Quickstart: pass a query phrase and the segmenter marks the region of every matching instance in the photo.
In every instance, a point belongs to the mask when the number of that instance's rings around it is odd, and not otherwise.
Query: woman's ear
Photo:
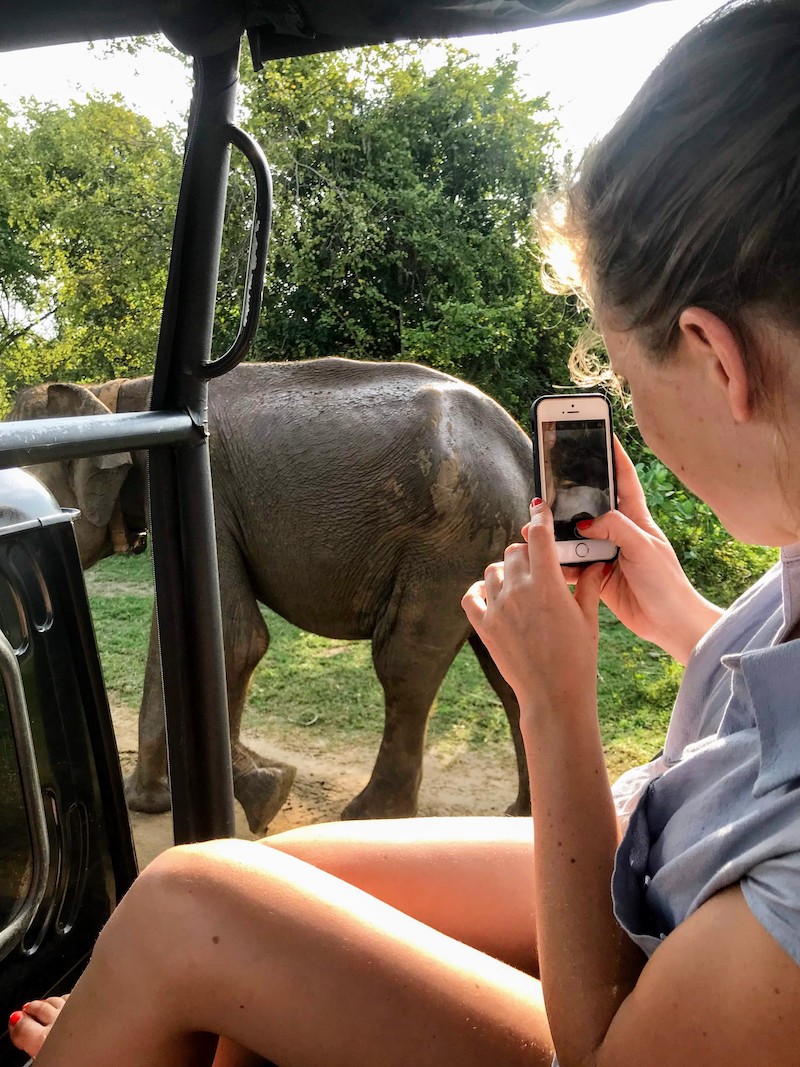
[[[753,415],[752,394],[741,344],[732,330],[714,313],[698,307],[689,307],[682,312],[679,319],[680,341],[689,357],[699,360],[705,367],[713,382],[722,389],[734,422],[741,423],[749,421]]]

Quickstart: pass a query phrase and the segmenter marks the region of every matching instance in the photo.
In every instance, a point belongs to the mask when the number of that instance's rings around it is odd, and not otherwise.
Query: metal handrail
[[[255,200],[240,327],[230,348],[221,356],[202,365],[200,372],[203,377],[208,379],[220,376],[239,364],[248,352],[257,331],[262,302],[272,218],[272,181],[268,162],[259,144],[248,133],[231,124],[228,129],[229,142],[244,154],[251,166],[255,181]]]

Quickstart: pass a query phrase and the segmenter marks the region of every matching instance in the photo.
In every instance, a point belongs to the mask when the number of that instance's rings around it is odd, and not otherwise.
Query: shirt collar
[[[800,543],[781,548],[783,607],[783,626],[775,636],[774,643],[767,647],[723,656],[722,664],[733,672],[731,705],[738,706],[740,713],[721,725],[720,734],[756,725],[760,743],[760,765],[753,792],[757,797],[800,778],[800,639],[784,642],[783,637],[800,621]]]

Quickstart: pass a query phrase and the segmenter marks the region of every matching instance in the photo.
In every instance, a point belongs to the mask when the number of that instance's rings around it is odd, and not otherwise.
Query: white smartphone
[[[583,520],[594,518],[617,506],[614,465],[612,414],[608,399],[599,392],[540,396],[532,405],[531,412],[535,486],[537,495],[548,503],[553,512],[557,550],[560,562],[565,565],[583,565],[615,559],[619,549],[612,541],[584,538],[576,525]]]

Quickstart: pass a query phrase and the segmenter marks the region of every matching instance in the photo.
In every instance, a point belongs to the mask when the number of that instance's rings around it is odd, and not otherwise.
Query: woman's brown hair
[[[614,316],[615,328],[632,329],[655,360],[667,359],[676,341],[680,313],[688,306],[704,307],[720,317],[738,336],[748,359],[756,404],[769,395],[768,369],[757,340],[759,318],[766,315],[789,327],[800,328],[800,0],[751,0],[726,5],[674,45],[609,133],[587,151],[567,197],[561,231],[571,243],[595,307]]]

